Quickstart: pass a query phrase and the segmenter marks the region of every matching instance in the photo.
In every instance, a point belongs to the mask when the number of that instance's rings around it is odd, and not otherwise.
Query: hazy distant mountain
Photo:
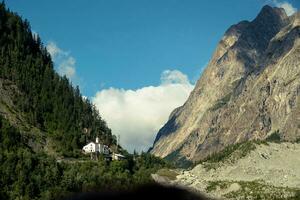
[[[300,138],[300,59],[300,12],[288,17],[283,9],[265,6],[253,21],[243,21],[229,28],[219,43],[206,69],[200,78],[185,104],[172,112],[167,123],[162,127],[158,133],[151,151],[154,155],[171,159],[179,162],[200,160],[215,152],[221,151],[226,146],[248,140],[263,140],[274,133],[279,135],[281,140],[294,141]]]

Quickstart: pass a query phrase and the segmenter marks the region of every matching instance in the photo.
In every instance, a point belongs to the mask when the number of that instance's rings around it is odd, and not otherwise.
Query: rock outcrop
[[[300,138],[300,45],[300,12],[288,17],[283,9],[265,6],[253,21],[243,21],[229,28],[219,43],[212,58],[185,104],[172,112],[168,121],[157,134],[151,153],[157,156],[164,157],[174,160],[197,161],[223,149],[229,145],[249,140],[263,140],[273,133],[278,132],[283,141],[294,141]]]

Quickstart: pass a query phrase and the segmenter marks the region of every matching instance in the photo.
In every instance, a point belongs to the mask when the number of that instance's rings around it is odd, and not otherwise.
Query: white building
[[[102,145],[104,144],[99,143],[99,139],[97,136],[96,141],[97,142],[91,142],[84,146],[82,149],[84,153],[94,153],[98,152],[98,153],[107,155],[110,154],[110,151],[108,146],[106,145]]]
[[[112,159],[115,160],[121,160],[125,159],[125,156],[120,154],[114,153],[112,155]]]

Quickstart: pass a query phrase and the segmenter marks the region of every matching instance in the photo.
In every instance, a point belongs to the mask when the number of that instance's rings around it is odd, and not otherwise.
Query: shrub
[[[270,142],[274,142],[277,143],[281,142],[281,137],[279,131],[280,130],[277,130],[275,131],[270,135],[266,138],[266,141]]]

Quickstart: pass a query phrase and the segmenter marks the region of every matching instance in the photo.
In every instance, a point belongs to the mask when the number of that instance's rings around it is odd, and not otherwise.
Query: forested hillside
[[[145,183],[153,182],[150,175],[163,167],[170,166],[162,160],[146,153],[131,155],[119,146],[119,150],[125,154],[126,160],[109,162],[100,156],[99,160],[90,160],[88,156],[84,156],[81,152],[81,148],[90,140],[94,140],[96,136],[100,137],[101,142],[115,148],[116,144],[116,139],[92,103],[81,95],[78,87],[74,88],[66,77],[60,77],[54,70],[51,58],[40,38],[32,33],[28,22],[9,10],[1,2],[0,7],[0,199],[56,199],[80,192],[111,190],[128,190]],[[53,144],[50,149],[48,143]]]
[[[122,190],[130,190],[140,185],[152,182],[150,175],[159,169],[168,166],[164,161],[149,154],[142,153],[141,155],[126,155],[126,160],[120,161],[107,162],[103,159],[96,161],[89,161],[89,160],[78,162],[57,162],[55,157],[50,156],[42,152],[35,153],[26,145],[26,141],[23,141],[19,131],[0,116],[0,199],[54,199],[63,198],[78,192]]]
[[[16,110],[24,116],[27,123],[37,128],[43,132],[49,137],[57,142],[60,141],[56,146],[58,151],[68,156],[73,156],[75,150],[80,148],[89,140],[98,135],[105,144],[112,145],[116,143],[116,139],[112,135],[110,130],[100,116],[96,109],[89,100],[83,99],[78,87],[74,88],[66,77],[60,77],[54,70],[50,55],[42,43],[40,38],[32,33],[28,21],[24,20],[15,13],[6,10],[3,2],[0,7],[0,81],[14,86],[18,89],[11,93],[10,97]],[[2,100],[0,96],[0,104]]]

